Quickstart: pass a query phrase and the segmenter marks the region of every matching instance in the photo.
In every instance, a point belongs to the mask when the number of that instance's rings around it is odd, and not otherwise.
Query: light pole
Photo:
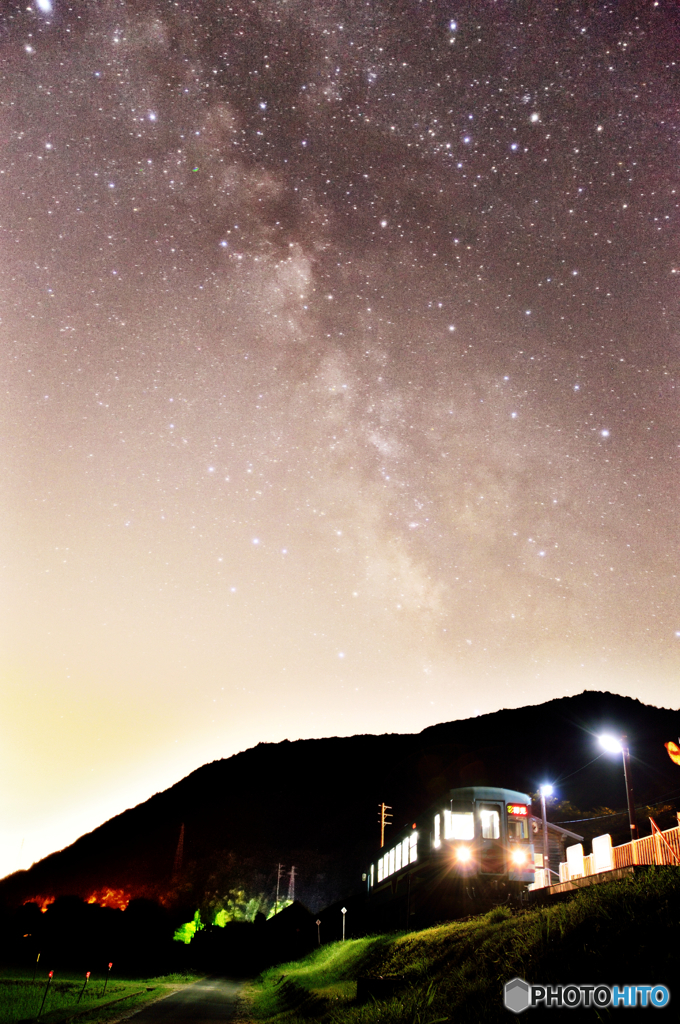
[[[546,801],[546,797],[552,795],[553,791],[553,787],[549,784],[545,784],[540,787],[542,818],[543,857],[543,867],[545,874],[544,876],[548,885],[550,885],[549,846],[547,824]]]
[[[601,745],[609,752],[622,754],[625,783],[626,787],[631,840],[635,841],[639,838],[636,820],[630,764],[630,756],[627,741],[627,737],[624,733],[619,740],[606,734],[599,737]]]
[[[347,910],[344,906],[341,910],[343,916],[342,919],[342,941],[345,942],[345,926],[346,914]]]

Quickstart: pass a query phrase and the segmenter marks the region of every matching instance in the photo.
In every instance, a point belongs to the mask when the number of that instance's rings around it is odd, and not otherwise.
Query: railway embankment
[[[578,891],[566,901],[514,912],[504,906],[470,919],[449,922],[418,932],[383,934],[324,945],[302,960],[269,968],[251,987],[249,1002],[254,1017],[263,1023],[298,1024],[312,1020],[327,1024],[430,1024],[436,1021],[490,1022],[509,1018],[502,997],[505,983],[518,976],[531,985],[666,985],[672,997],[664,1012],[676,1013],[680,997],[680,981],[676,993],[677,951],[680,946],[680,868],[651,868],[647,872]],[[609,1019],[614,1009],[591,1010],[585,1011],[594,1019]]]

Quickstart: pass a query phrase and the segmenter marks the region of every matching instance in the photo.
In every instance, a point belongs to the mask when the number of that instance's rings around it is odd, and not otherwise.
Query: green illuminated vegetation
[[[258,913],[262,913],[269,919],[292,904],[293,900],[283,899],[279,900],[277,905],[273,903],[268,908],[268,902],[264,894],[254,897],[248,898],[244,890],[232,890],[217,903],[208,904],[195,912],[193,918],[176,929],[173,936],[174,940],[189,945],[197,933],[206,927],[206,922],[222,929],[232,922],[253,922]]]
[[[201,914],[197,909],[192,920],[181,925],[176,929],[173,936],[174,940],[189,944],[197,932],[205,928],[201,921]]]
[[[105,977],[92,975],[83,992],[84,976],[69,971],[57,972],[49,987],[40,1021],[46,1024],[59,1024],[68,1020],[78,1012],[78,1021],[84,1024],[103,1024],[164,995],[187,983],[197,980],[197,975],[174,974],[148,979],[111,979],[103,995]],[[47,978],[39,977],[33,982],[33,969],[8,969],[0,970],[0,1021],[6,1024],[27,1020],[35,1020],[42,1004]],[[90,1008],[92,1013],[83,1013]]]
[[[278,905],[272,905],[267,915],[267,921],[273,917],[287,907],[292,905],[293,901],[287,899],[285,900],[279,900]]]
[[[268,911],[269,897],[262,893],[249,897],[244,889],[232,889],[218,902],[219,909],[211,908],[214,912],[212,923],[216,926],[224,928],[230,922],[253,922],[256,916],[261,913],[272,917],[274,906],[274,903]],[[279,911],[291,902],[279,900]]]
[[[515,913],[501,907],[471,920],[448,923],[419,932],[376,936],[325,945],[299,962],[282,964],[266,971],[251,988],[253,1012],[260,1021],[295,1024],[312,1019],[328,1024],[429,1024],[443,1020],[472,1022],[507,1021],[508,1014],[502,1005],[502,985],[517,975],[536,983],[593,982],[619,984],[645,978],[641,983],[667,981],[675,976],[680,933],[680,869],[654,869],[617,882],[585,888],[567,902]],[[356,1002],[358,977],[400,978],[398,994],[387,1000]]]

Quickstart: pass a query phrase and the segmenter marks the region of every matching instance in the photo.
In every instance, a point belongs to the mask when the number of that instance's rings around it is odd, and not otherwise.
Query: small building
[[[317,945],[317,928],[314,915],[299,901],[294,902],[269,919],[261,930],[266,949],[273,962],[297,959],[312,950]]]
[[[566,847],[576,843],[582,843],[584,837],[548,821],[547,825],[549,862],[552,879],[559,882],[559,865],[566,860]],[[537,870],[543,869],[543,822],[541,817],[530,815],[530,833],[534,848],[534,864]],[[540,879],[537,874],[536,885]]]

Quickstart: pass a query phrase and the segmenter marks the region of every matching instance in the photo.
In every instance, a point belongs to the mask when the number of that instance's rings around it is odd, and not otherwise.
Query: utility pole
[[[295,900],[295,877],[296,869],[293,865],[289,874],[288,900],[293,901]]]
[[[184,822],[181,825],[180,832],[173,865],[173,877],[176,877],[181,872],[183,861],[183,852],[185,828]]]
[[[391,812],[392,808],[390,805],[386,805],[384,802],[379,804],[379,822],[381,831],[380,832],[380,847],[384,848],[384,837],[385,827],[392,824],[391,820],[392,816]]]
[[[280,887],[280,882],[282,877],[283,871],[283,865],[279,863],[277,867],[277,883],[276,888],[275,911],[275,917],[278,912],[279,895]]]
[[[635,809],[630,763],[630,756],[627,737],[624,733],[621,738],[622,754],[628,806],[631,841],[634,841],[639,838]],[[636,850],[633,846],[632,851]],[[632,862],[635,863],[635,857]]]

